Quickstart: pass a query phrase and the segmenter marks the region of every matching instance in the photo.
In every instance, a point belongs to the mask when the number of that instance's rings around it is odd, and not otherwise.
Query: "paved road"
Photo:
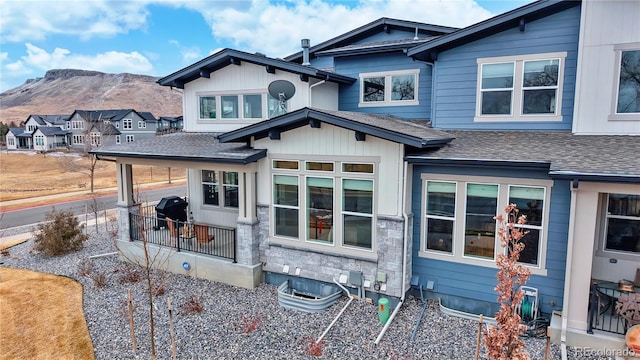
[[[0,229],[5,229],[18,226],[37,223],[45,220],[45,214],[51,211],[54,206],[56,210],[72,211],[76,215],[84,214],[87,206],[90,214],[92,211],[92,200],[82,199],[83,200],[61,201],[63,202],[52,200],[52,204],[31,207],[10,211],[3,212],[0,221]],[[173,195],[184,196],[186,193],[186,186],[182,184],[178,186],[172,186],[159,189],[149,190],[141,190],[140,195],[142,199],[148,202],[155,202],[166,196]],[[106,209],[111,209],[115,207],[117,200],[117,195],[112,193],[110,194],[100,195],[97,200],[99,210]]]

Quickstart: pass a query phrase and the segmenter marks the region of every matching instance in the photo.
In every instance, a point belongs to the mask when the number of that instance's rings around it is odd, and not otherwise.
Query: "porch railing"
[[[184,251],[229,259],[235,263],[237,243],[235,228],[212,226],[205,224],[197,224],[166,219],[158,219],[156,215],[151,216],[151,207],[144,207],[140,214],[129,214],[130,236],[130,241],[142,241],[145,235],[147,243],[174,249],[178,252]]]
[[[628,325],[625,319],[616,313],[615,308],[617,297],[615,296],[618,292],[608,289],[600,284],[593,284],[591,287],[589,302],[589,320],[587,333],[593,334],[593,330],[597,330],[610,333],[625,335]]]

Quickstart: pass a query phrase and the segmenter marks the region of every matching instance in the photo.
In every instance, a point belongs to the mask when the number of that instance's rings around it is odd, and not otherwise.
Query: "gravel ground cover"
[[[321,313],[311,314],[283,308],[277,304],[276,286],[264,284],[253,290],[249,290],[182,275],[154,272],[154,278],[164,285],[165,292],[154,300],[155,340],[158,359],[171,359],[171,343],[169,313],[167,302],[171,300],[177,359],[312,359],[310,342],[319,338],[346,304],[348,299],[344,296],[331,308]],[[116,251],[114,243],[103,228],[99,233],[90,225],[90,239],[80,251],[60,257],[46,257],[31,251],[32,241],[10,248],[8,256],[1,257],[2,266],[27,269],[73,277],[82,283],[84,291],[84,311],[94,347],[96,359],[150,359],[149,311],[146,287],[141,267],[121,262],[115,254],[89,259],[90,256],[110,253]],[[378,320],[377,305],[354,300],[323,339],[321,350],[323,359],[474,359],[478,322],[441,314],[436,304],[429,303],[413,342],[410,338],[423,306],[420,299],[409,296],[379,344],[373,344],[383,326]],[[546,339],[526,337],[526,346],[533,359],[544,359]],[[138,346],[135,355],[132,349],[127,302],[129,288],[133,296],[135,332]],[[558,345],[552,345],[550,359],[561,359]],[[570,359],[577,359],[570,350]],[[131,282],[137,275],[140,281]],[[201,312],[193,311],[200,305]]]

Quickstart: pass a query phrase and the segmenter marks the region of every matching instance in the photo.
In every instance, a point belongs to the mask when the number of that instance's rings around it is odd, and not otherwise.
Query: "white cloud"
[[[97,0],[27,1],[5,0],[2,4],[2,10],[0,14],[0,36],[3,42],[14,42],[44,40],[51,35],[73,35],[85,40],[95,37],[110,37],[120,34],[124,34],[133,29],[144,29],[149,12],[146,8],[146,3],[139,1],[115,1]]]
[[[349,2],[330,4],[321,0],[312,0],[308,1],[294,0],[270,4],[261,0],[253,0],[249,7],[245,1],[242,9],[227,7],[221,8],[222,3],[185,2],[185,6],[199,11],[208,22],[215,38],[228,40],[241,50],[266,52],[268,56],[281,57],[300,50],[300,39],[309,38],[314,45],[383,17],[387,17],[447,26],[463,27],[488,18],[493,15],[472,0],[389,0]]]
[[[189,64],[196,60],[201,59],[201,51],[199,47],[195,46],[186,46],[182,45],[179,41],[175,40],[168,40],[169,44],[176,46],[180,52],[184,63]]]

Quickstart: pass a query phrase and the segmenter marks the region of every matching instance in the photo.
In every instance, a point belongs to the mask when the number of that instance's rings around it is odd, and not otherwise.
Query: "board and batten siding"
[[[422,214],[422,181],[421,177],[423,173],[499,177],[505,178],[505,182],[517,184],[517,179],[549,179],[545,172],[520,170],[515,172],[508,169],[456,168],[441,166],[422,166],[414,165],[412,192],[412,211],[414,215],[412,266],[412,274],[422,279],[435,281],[434,293],[495,303],[497,303],[497,294],[494,290],[497,283],[496,276],[498,268],[472,265],[454,261],[446,261],[418,256],[421,246],[421,229],[424,225],[424,214]],[[550,196],[549,220],[547,226],[546,275],[532,275],[526,285],[539,289],[539,310],[549,314],[554,310],[560,310],[562,305],[565,273],[570,201],[569,182],[564,180],[554,180]],[[506,204],[498,204],[500,213]]]
[[[388,72],[390,71],[420,69],[417,87],[419,104],[415,105],[364,107],[359,107],[360,95],[360,79],[350,85],[341,85],[340,89],[339,108],[344,111],[353,111],[376,114],[386,114],[409,119],[428,119],[431,111],[432,77],[432,66],[426,63],[413,60],[401,52],[388,53],[336,58],[335,62],[336,72],[348,76],[358,79],[361,73]]]
[[[275,74],[271,74],[266,71],[265,67],[243,62],[240,66],[230,65],[212,73],[209,78],[200,78],[185,84],[183,100],[184,118],[184,132],[225,132],[234,130],[266,119],[266,113],[264,119],[255,119],[247,120],[231,119],[199,120],[199,112],[198,95],[227,95],[250,94],[264,94],[263,104],[266,108],[266,96],[269,84],[276,80],[287,80],[295,85],[295,94],[287,103],[289,112],[308,106],[310,102],[309,87],[319,80],[310,78],[308,83],[301,81],[299,76],[293,73],[277,70]],[[323,99],[315,101],[323,108],[329,110],[337,110],[338,102],[338,85],[331,83],[324,83],[313,88],[314,99],[321,95]]]
[[[434,69],[434,97],[432,111],[432,118],[434,127],[445,129],[502,129],[525,130],[571,130],[572,121],[580,19],[580,6],[572,8],[526,24],[526,30],[522,32],[516,27],[440,53]],[[567,56],[565,60],[561,107],[562,121],[523,121],[475,122],[478,67],[477,59],[484,58],[555,52],[566,52]]]
[[[277,159],[284,154],[289,159],[293,157],[301,160],[344,161],[362,162],[374,160],[376,164],[374,181],[376,194],[375,201],[378,214],[383,215],[398,216],[402,215],[401,206],[401,200],[403,165],[402,159],[404,154],[403,145],[384,140],[371,136],[367,136],[365,141],[356,141],[354,131],[322,123],[320,128],[313,128],[306,126],[281,133],[281,140],[271,140],[264,138],[254,142],[254,148],[267,149],[269,156],[258,163],[257,194],[258,204],[269,205],[272,200],[271,159]]]
[[[576,134],[617,134],[621,135],[640,134],[640,115],[636,114],[635,120],[619,120],[609,119],[616,103],[617,85],[618,81],[617,76],[619,65],[616,55],[616,46],[631,44],[632,48],[640,49],[640,1],[584,1],[582,5],[581,41],[580,56],[578,63],[577,84],[573,130]]]

